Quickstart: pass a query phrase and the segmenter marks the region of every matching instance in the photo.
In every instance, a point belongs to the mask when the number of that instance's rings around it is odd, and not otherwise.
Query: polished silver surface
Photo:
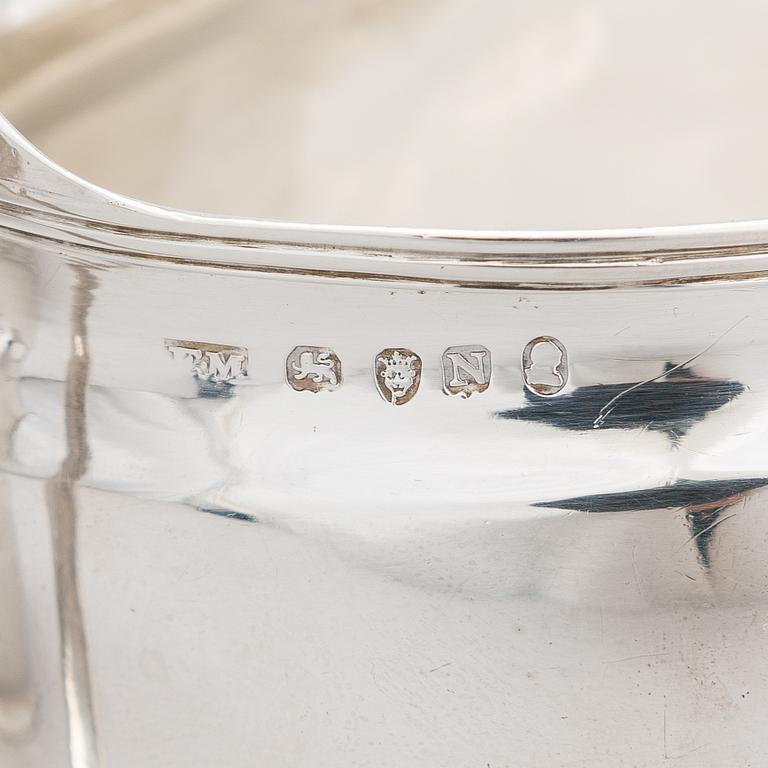
[[[634,3],[506,4],[333,2],[272,4],[188,2],[72,3],[6,34],[0,70],[0,118],[0,767],[5,768],[146,768],[399,766],[403,768],[638,767],[726,768],[765,765],[768,706],[768,222],[730,222],[765,209],[763,100],[732,82],[762,77],[765,58],[759,3],[651,5],[642,23]],[[599,174],[582,174],[565,138],[580,124],[558,122],[569,162],[514,181],[508,172],[520,145],[503,131],[516,119],[493,94],[506,83],[542,106],[529,135],[554,103],[582,114],[587,80],[605,96],[623,92],[619,115],[659,115],[647,94],[663,87],[657,62],[665,62],[669,104],[684,80],[711,95],[719,89],[737,120],[704,125],[685,160],[636,176],[635,157],[584,145]],[[120,191],[165,203],[288,219],[302,210],[313,220],[385,222],[393,228],[298,224],[187,213],[121,196]],[[395,115],[387,88],[363,104],[347,97],[372,87],[371,70],[414,82]],[[437,131],[447,113],[487,161],[500,153],[487,184],[477,183],[472,152]],[[443,66],[455,51],[465,90],[474,100],[455,101]],[[750,171],[734,163],[735,136],[753,133]],[[677,114],[658,134],[691,139],[691,117]],[[649,57],[634,36],[650,29],[670,43]],[[292,115],[313,87],[318,100],[301,125],[274,116]],[[721,34],[703,59],[691,23]],[[613,223],[681,226],[591,230],[591,213]],[[215,108],[215,89],[243,100],[243,110]],[[621,193],[600,183],[619,154]],[[561,52],[544,87],[542,49]],[[313,134],[330,156],[294,151]],[[507,231],[517,219],[563,231]],[[690,81],[692,60],[706,72],[723,63],[721,74]],[[257,99],[247,98],[255,74],[272,85]],[[546,170],[559,168],[563,188],[549,186]],[[627,29],[619,4],[640,29]],[[428,99],[427,79],[444,98]],[[436,171],[450,154],[450,174]]]

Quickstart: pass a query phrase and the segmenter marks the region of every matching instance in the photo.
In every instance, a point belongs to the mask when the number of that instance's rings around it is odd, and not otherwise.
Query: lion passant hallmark
[[[165,347],[175,360],[187,360],[193,377],[210,384],[228,387],[238,379],[248,376],[248,350],[243,347],[185,340],[165,339]],[[568,354],[563,342],[552,336],[537,336],[526,344],[519,358],[523,385],[530,393],[542,397],[554,397],[563,391],[569,379]],[[486,392],[490,388],[493,369],[491,350],[480,344],[448,346],[442,353],[439,364],[443,393],[463,399]],[[329,346],[297,345],[285,357],[285,381],[296,392],[333,392],[343,386],[342,360]],[[390,347],[381,350],[373,359],[373,373],[376,388],[383,400],[394,406],[406,405],[417,395],[423,375],[423,359],[413,350],[403,347]]]
[[[289,385],[296,391],[308,391],[312,392],[331,391],[339,387],[342,383],[341,363],[337,355],[330,349],[325,347],[297,346],[291,351],[286,360],[286,374]]]

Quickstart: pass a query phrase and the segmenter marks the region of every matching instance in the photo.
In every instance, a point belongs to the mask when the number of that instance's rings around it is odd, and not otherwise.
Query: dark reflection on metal
[[[57,475],[51,478],[46,485],[46,491],[52,540],[65,699],[68,718],[70,768],[96,768],[99,764],[87,648],[82,609],[80,601],[77,568],[77,539],[78,517],[76,485],[86,472],[90,457],[87,439],[86,401],[90,359],[87,338],[87,316],[92,304],[96,280],[86,268],[74,267],[75,282],[71,314],[71,348],[67,374],[65,397],[65,423],[67,454]]]
[[[736,512],[729,512],[736,503],[743,502],[748,494],[760,488],[768,486],[768,477],[743,479],[704,481],[680,480],[672,485],[624,492],[585,496],[539,503],[534,506],[564,509],[596,513],[637,511],[668,508],[686,509],[686,523],[690,531],[690,537],[687,543],[693,543],[697,549],[698,559],[704,569],[709,570],[711,566],[711,549],[716,528]]]
[[[199,511],[225,518],[235,520],[255,523],[259,522],[257,517],[248,513],[240,512],[225,508],[207,506],[205,507],[199,507]]]
[[[497,412],[496,417],[548,424],[570,430],[583,431],[597,429],[626,429],[639,428],[666,433],[672,442],[677,442],[695,424],[701,421],[711,412],[731,402],[744,391],[744,386],[736,381],[700,377],[690,368],[672,369],[676,366],[667,362],[665,368],[671,374],[664,379],[649,382],[640,386],[635,382],[580,387],[572,393],[555,398],[543,399],[526,392],[527,405],[522,408]],[[610,401],[615,401],[609,412],[603,410]]]
[[[729,505],[741,499],[743,495],[762,487],[768,486],[768,478],[739,479],[704,481],[680,480],[671,485],[658,487],[613,493],[590,495],[536,503],[534,506],[597,513],[639,511],[671,507],[675,508],[693,508]]]
[[[714,539],[714,534],[717,527],[735,513],[725,514],[731,505],[725,504],[712,508],[708,507],[695,510],[689,510],[686,515],[686,521],[691,532],[690,541],[696,546],[699,561],[706,571],[710,569],[711,563],[710,549]]]
[[[216,382],[205,379],[198,379],[198,388],[197,397],[202,398],[214,399],[217,398],[228,399],[233,397],[235,393],[235,386],[229,382]]]

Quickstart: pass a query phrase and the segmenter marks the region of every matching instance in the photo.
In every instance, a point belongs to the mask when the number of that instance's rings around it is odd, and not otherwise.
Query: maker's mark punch
[[[207,343],[183,340],[165,339],[165,347],[174,359],[188,359],[191,363],[191,373],[198,379],[215,383],[223,383],[232,381],[247,374],[248,354],[246,349],[228,345]]]

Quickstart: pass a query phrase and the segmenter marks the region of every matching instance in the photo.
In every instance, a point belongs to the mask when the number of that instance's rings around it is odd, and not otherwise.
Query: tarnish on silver
[[[544,397],[551,397],[561,392],[567,383],[569,374],[568,367],[568,356],[564,345],[556,338],[549,336],[539,336],[527,343],[522,354],[522,370],[525,387],[534,394]]]
[[[490,351],[482,345],[451,346],[445,350],[442,356],[443,389],[446,394],[457,395],[467,398],[474,393],[481,393],[487,390],[489,386],[492,372]]]
[[[200,380],[215,383],[227,383],[247,375],[248,357],[247,350],[241,347],[181,340],[165,339],[165,347],[175,360],[191,360],[191,373]]]
[[[409,349],[403,348],[388,348],[383,350],[376,356],[374,369],[376,385],[382,398],[393,405],[398,406],[408,403],[415,395],[418,390],[421,380],[422,364],[421,358]]]
[[[295,391],[307,391],[311,392],[332,391],[341,386],[342,382],[341,361],[331,348],[311,346],[296,346],[286,358],[286,376],[289,384]]]

